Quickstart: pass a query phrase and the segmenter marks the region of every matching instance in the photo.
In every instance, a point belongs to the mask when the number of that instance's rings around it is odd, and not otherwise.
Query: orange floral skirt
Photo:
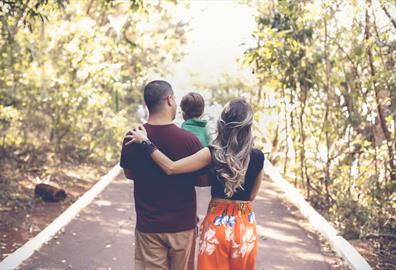
[[[220,270],[226,269],[229,270],[236,269],[240,270],[249,269],[254,269],[258,244],[257,239],[256,223],[254,214],[250,202],[221,202],[213,201],[209,204],[207,214],[201,225],[200,230],[198,261],[198,270],[209,270],[213,269]]]

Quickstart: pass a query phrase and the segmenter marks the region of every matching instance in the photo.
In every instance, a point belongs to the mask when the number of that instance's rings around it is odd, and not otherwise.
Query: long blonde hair
[[[225,187],[224,192],[227,197],[232,197],[238,188],[243,189],[244,180],[250,159],[250,155],[253,145],[252,129],[253,117],[253,112],[251,107],[244,99],[238,98],[230,101],[224,108],[220,118],[217,124],[217,136],[214,140],[211,145],[213,148],[212,159],[217,176],[223,182]]]

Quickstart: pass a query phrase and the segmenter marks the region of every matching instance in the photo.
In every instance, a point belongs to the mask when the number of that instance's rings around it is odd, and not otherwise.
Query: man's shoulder
[[[186,142],[199,143],[200,145],[200,142],[197,136],[192,132],[188,130],[186,130],[179,128],[180,132],[180,138],[181,138]]]
[[[179,127],[175,124],[172,124],[167,126],[163,126],[161,131],[162,135],[170,136],[175,140],[182,143],[186,142],[195,142],[200,140],[196,137],[196,135],[189,131]],[[154,131],[150,125],[146,123],[146,124],[142,125],[146,128],[147,133],[150,138],[150,132],[157,132],[159,131]]]
[[[176,125],[174,125],[172,132],[175,132],[171,134],[173,135],[176,134],[181,137],[185,139],[186,140],[198,140],[198,139],[195,134],[188,130],[181,128]]]
[[[176,128],[171,132],[173,133],[168,135],[172,136],[177,143],[185,144],[192,148],[194,152],[202,148],[202,145],[198,137],[192,132],[191,131],[180,128],[175,125]]]

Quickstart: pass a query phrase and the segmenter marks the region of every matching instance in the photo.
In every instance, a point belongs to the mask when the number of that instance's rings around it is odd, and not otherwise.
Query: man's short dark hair
[[[160,106],[167,96],[172,95],[173,95],[173,91],[171,86],[168,82],[161,80],[154,80],[147,84],[144,88],[144,100],[149,111],[150,112],[157,112],[160,107]]]
[[[190,92],[182,98],[181,104],[180,104],[182,111],[186,114],[186,118],[189,119],[195,117],[199,117],[203,114],[204,110],[205,103],[203,97],[199,94],[194,92]]]

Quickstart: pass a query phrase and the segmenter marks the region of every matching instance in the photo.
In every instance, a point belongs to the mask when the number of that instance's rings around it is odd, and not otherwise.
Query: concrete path
[[[133,269],[134,253],[134,234],[135,216],[133,196],[133,183],[119,176],[86,208],[61,232],[47,244],[21,265],[20,269]],[[287,269],[321,270],[334,269],[346,269],[314,232],[309,229],[309,225],[282,199],[282,194],[273,185],[271,181],[265,180],[254,205],[260,239],[257,260],[256,269],[280,270]],[[205,215],[210,196],[209,188],[197,188],[198,196],[198,213],[201,218]]]

